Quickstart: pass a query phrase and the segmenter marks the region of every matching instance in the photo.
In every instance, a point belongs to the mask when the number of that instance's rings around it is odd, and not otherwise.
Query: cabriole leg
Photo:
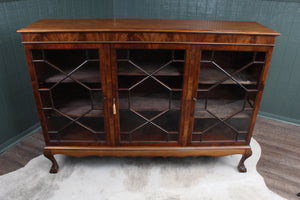
[[[251,149],[247,149],[243,155],[239,163],[237,169],[238,167],[239,172],[243,172],[241,173],[247,172],[247,170],[244,164],[244,161],[252,155],[252,151]]]
[[[58,171],[58,169],[59,167],[55,158],[51,152],[52,151],[46,150],[44,150],[44,156],[49,159],[52,163],[51,170],[50,168],[50,173],[57,173]]]

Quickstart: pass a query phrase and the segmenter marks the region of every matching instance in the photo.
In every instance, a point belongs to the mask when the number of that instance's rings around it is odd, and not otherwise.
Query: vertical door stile
[[[115,143],[113,143],[111,138],[113,133],[113,126],[111,126],[111,119],[109,109],[110,94],[111,88],[110,83],[111,81],[109,76],[106,75],[109,74],[110,68],[110,59],[106,59],[110,57],[109,45],[105,44],[101,44],[99,48],[100,48],[99,55],[100,53],[100,61],[101,79],[103,83],[102,85],[103,91],[103,103],[105,118],[105,125],[106,129],[107,141],[108,145],[112,145]]]
[[[186,146],[187,142],[187,139],[189,118],[190,98],[189,99],[190,94],[191,80],[192,82],[191,76],[192,72],[191,72],[193,67],[192,64],[192,50],[193,45],[189,45],[187,49],[186,50],[186,61],[185,66],[184,83],[183,88],[182,103],[181,107],[182,107],[181,115],[180,136],[179,141],[182,146]]]
[[[260,104],[262,96],[265,83],[267,76],[268,71],[271,60],[273,49],[273,47],[271,47],[266,53],[265,62],[261,75],[259,82],[259,89],[254,105],[255,108],[253,112],[252,116],[248,133],[247,142],[249,145],[252,135],[252,134],[259,109]]]
[[[47,127],[47,123],[44,115],[42,109],[42,103],[40,95],[38,91],[38,82],[36,74],[34,68],[32,60],[32,55],[31,51],[32,49],[28,47],[25,46],[27,45],[24,45],[25,49],[25,51],[28,67],[31,79],[31,82],[33,90],[35,100],[41,124],[43,134],[46,145],[49,145],[49,139]]]
[[[184,146],[189,144],[190,142],[191,144],[191,137],[193,129],[194,117],[194,113],[196,104],[198,81],[200,67],[201,51],[201,46],[199,45],[191,45],[190,70],[188,85],[188,89],[187,104],[188,105],[186,118],[185,120],[188,124],[185,129],[186,139],[183,144]]]
[[[108,50],[109,48],[110,63],[108,67],[109,68],[109,72],[108,74],[110,78],[110,83],[109,81],[111,96],[110,94],[109,109],[111,125],[113,129],[111,132],[111,141],[112,139],[114,145],[119,145],[120,141],[119,130],[119,119],[118,102],[117,85],[116,56],[115,48],[114,46],[110,44]]]

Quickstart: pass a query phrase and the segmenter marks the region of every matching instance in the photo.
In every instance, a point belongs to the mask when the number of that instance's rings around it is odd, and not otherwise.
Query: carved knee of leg
[[[244,164],[245,160],[251,156],[252,155],[252,151],[251,149],[247,149],[243,155],[239,163],[238,168],[239,172],[247,172],[247,169]]]
[[[52,165],[50,169],[50,173],[57,173],[58,171],[58,169],[59,167],[55,158],[53,154],[52,156],[52,154],[48,152],[44,152],[44,156],[49,159],[52,163]]]

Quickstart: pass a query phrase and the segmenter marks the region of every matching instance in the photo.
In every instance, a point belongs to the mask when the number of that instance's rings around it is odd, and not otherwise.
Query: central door
[[[181,141],[183,121],[183,99],[186,97],[184,88],[187,84],[184,78],[187,71],[188,65],[186,61],[188,56],[188,50],[186,46],[176,46],[171,45],[165,46],[155,45],[150,48],[146,45],[130,45],[113,45],[111,50],[112,54],[112,70],[114,91],[113,98],[113,113],[115,117],[116,131],[116,144],[133,145],[157,145],[179,145]]]

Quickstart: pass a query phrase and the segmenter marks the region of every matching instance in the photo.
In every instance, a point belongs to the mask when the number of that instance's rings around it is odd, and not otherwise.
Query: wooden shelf
[[[132,98],[131,103],[131,108],[137,111],[163,111],[168,109],[169,107],[169,100],[160,96],[153,97],[141,96],[136,96]],[[91,104],[89,99],[78,99],[72,101],[63,103],[56,105],[56,108],[60,111],[72,117],[76,117],[80,116],[85,113],[89,110],[91,109]],[[95,110],[89,111],[89,113],[84,116],[89,117],[103,117],[102,103],[101,105],[100,103],[93,108],[98,110]],[[124,97],[119,97],[119,109],[128,109],[128,99]],[[181,99],[172,99],[171,108],[173,110],[180,110],[181,108]]]
[[[120,61],[122,62],[118,62],[117,69],[117,75],[122,76],[147,76],[147,74],[137,68],[130,63],[125,61]],[[174,63],[174,62],[169,64],[162,69],[158,72],[153,75],[155,76],[183,76],[184,72],[184,63],[179,62]],[[143,63],[139,63],[138,67],[139,66],[148,73],[150,74],[161,67],[163,64],[160,62],[145,62]]]
[[[101,82],[100,71],[99,73],[99,68],[91,68],[87,69],[82,69],[79,71],[75,72],[70,76],[73,77],[81,82],[92,83],[99,83]],[[58,82],[67,76],[61,73],[59,73],[45,79],[45,83],[54,83]],[[70,78],[68,78],[64,80],[63,83],[68,83],[73,82],[75,81]],[[68,73],[70,72],[65,72]]]
[[[220,118],[224,118],[230,115],[231,114],[236,112],[242,109],[243,104],[244,100],[235,100],[237,101],[230,100],[226,100],[222,99],[214,100],[209,99],[208,102],[207,110],[208,110]],[[197,100],[196,107],[194,117],[199,119],[204,118],[215,118],[210,114],[204,110],[204,99],[201,103]],[[247,103],[246,110],[248,111],[244,111],[233,117],[235,118],[248,118],[249,116],[248,112],[252,110],[252,109]]]
[[[95,142],[98,141],[105,141],[106,139],[106,134],[101,132],[104,132],[104,126],[100,128],[103,129],[100,133],[94,133],[84,128],[77,124],[73,123],[60,132],[60,140],[62,141],[66,140],[67,141],[74,141],[79,140]]]
[[[196,119],[194,123],[194,129],[192,135],[192,142],[200,142],[200,138],[204,142],[228,141],[230,141],[235,142],[237,138],[237,140],[246,140],[249,126],[250,124],[251,118],[232,118],[225,121],[232,127],[237,130],[235,131],[231,128],[223,123],[218,123],[219,121],[215,119],[209,118],[205,118],[207,119]],[[212,128],[208,130],[207,129],[212,126],[216,124],[217,122],[218,124]],[[206,130],[208,131],[204,132],[201,137],[200,133],[201,133]],[[237,132],[239,132],[238,136]]]
[[[163,111],[169,109],[169,100],[161,96],[151,96],[141,95],[132,97],[131,102],[131,108],[136,111]],[[217,115],[218,117],[223,118],[227,117],[228,115],[240,110],[243,104],[243,100],[239,100],[235,101],[231,100],[221,100],[209,100],[208,107],[207,109],[211,112]],[[70,116],[80,116],[84,113],[91,109],[90,100],[88,99],[79,99],[67,103],[61,104],[56,108],[66,114]],[[197,118],[215,118],[203,109],[204,105],[204,101],[200,103],[198,102],[196,108],[194,117]],[[99,110],[102,108],[102,103],[94,107],[96,109],[84,116],[89,117],[96,117],[103,116],[103,110]],[[119,97],[119,109],[123,110],[128,109],[128,98],[124,97]],[[171,99],[171,110],[181,110],[181,99]],[[250,116],[245,112],[253,110],[249,106],[245,108],[248,110],[243,112],[234,117],[246,118]]]
[[[91,109],[91,104],[89,99],[78,99],[71,101],[62,103],[56,106],[57,109],[62,112],[72,117],[76,117],[80,116],[85,113],[89,110]],[[100,103],[93,107],[95,108],[87,114],[84,116],[89,117],[103,117],[103,107],[102,103]]]
[[[202,84],[214,84],[221,80],[225,78],[229,78],[227,80],[221,83],[222,84],[237,84],[236,82],[231,79],[224,73],[220,70],[215,68],[212,69],[203,67],[204,68],[200,68],[199,82],[197,83]],[[257,84],[257,80],[253,79],[255,78],[251,76],[251,74],[242,71],[233,76],[240,84]],[[230,74],[234,73],[235,71],[235,69],[226,69],[226,71]]]
[[[155,125],[149,123],[145,120],[132,113],[129,111],[120,111],[120,131],[121,141],[129,142],[131,138],[133,142],[141,142],[162,141],[166,142],[171,141],[178,141],[180,120],[181,110],[175,110],[177,111],[172,110],[165,113],[152,121]],[[140,114],[144,116],[149,119],[150,119],[160,113],[151,113],[149,117],[149,113],[141,112]],[[145,126],[141,126],[139,129],[135,129],[138,127],[143,124]],[[165,130],[164,131],[157,127],[158,126]],[[168,133],[164,132],[167,131]],[[131,137],[130,136],[131,133]]]
[[[205,68],[201,68],[199,78],[199,84],[213,84],[227,77],[223,72]],[[82,82],[93,83],[100,83],[101,79],[99,69],[89,69],[87,70],[81,70],[78,72],[76,72],[71,76]],[[117,75],[121,76],[147,76],[147,74],[134,67],[128,62],[121,62],[121,65],[119,62]],[[183,66],[181,69],[177,67],[177,68],[171,63],[170,65],[158,72],[153,75],[156,76],[183,76]],[[243,84],[257,84],[257,82],[251,75],[247,73],[240,72],[233,77],[240,83]],[[67,76],[61,73],[60,73],[49,77],[45,79],[45,83],[55,83],[61,80]],[[142,68],[146,71],[151,74],[153,72],[158,68],[152,65],[149,66]],[[226,81],[222,82],[222,84],[237,84],[232,79],[228,78]],[[65,83],[75,82],[71,78],[68,78],[63,81]],[[227,70],[228,73],[231,73],[235,70]]]
[[[139,96],[132,96],[131,99],[131,108],[137,111],[163,111],[169,109],[169,98],[161,95],[152,96],[144,94],[139,94]],[[128,106],[128,98],[120,96],[119,97],[119,108],[122,109],[129,109]],[[180,110],[181,108],[181,98],[179,99],[172,99],[171,102],[171,109],[174,110]]]
[[[65,127],[66,128],[67,128],[66,125],[71,125],[72,121],[63,116],[58,116],[54,114],[48,114],[46,115],[47,123],[48,133],[57,133]],[[104,117],[94,116],[84,116],[76,121],[91,129],[96,132],[104,132],[105,128],[104,127]],[[82,128],[82,126],[78,124],[76,126]],[[74,123],[76,123],[76,122],[72,122]],[[73,133],[74,135],[76,134],[74,133]]]

